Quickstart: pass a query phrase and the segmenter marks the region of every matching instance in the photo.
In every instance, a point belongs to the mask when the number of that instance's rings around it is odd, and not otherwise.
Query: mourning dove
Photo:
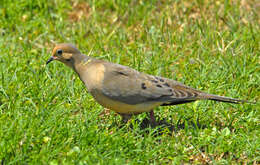
[[[150,75],[139,72],[126,66],[121,65],[93,58],[82,54],[74,45],[65,43],[57,45],[53,50],[52,55],[46,63],[47,64],[54,60],[60,61],[74,70],[85,85],[87,89],[99,104],[118,113],[123,117],[123,121],[127,121],[132,115],[144,112],[150,112],[151,122],[156,123],[153,112],[153,109],[159,106],[168,106],[192,102],[198,100],[210,100],[233,103],[242,103],[247,101],[209,94],[192,88],[174,80],[169,79],[157,76]]]

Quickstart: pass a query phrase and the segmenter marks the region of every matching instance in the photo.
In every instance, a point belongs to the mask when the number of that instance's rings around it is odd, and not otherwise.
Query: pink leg
[[[153,125],[157,125],[156,119],[155,119],[153,110],[149,112],[150,114],[150,118],[151,122]]]

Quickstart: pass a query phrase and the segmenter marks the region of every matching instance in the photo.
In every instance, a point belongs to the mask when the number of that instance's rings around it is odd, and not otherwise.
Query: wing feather
[[[109,65],[105,65],[106,68],[103,83],[102,93],[109,98],[129,104],[138,104],[148,102],[160,102],[165,105],[170,104],[187,101],[189,102],[196,99],[197,93],[189,90],[190,88],[181,84],[176,81],[164,78],[141,73],[135,70],[128,67],[117,64]]]

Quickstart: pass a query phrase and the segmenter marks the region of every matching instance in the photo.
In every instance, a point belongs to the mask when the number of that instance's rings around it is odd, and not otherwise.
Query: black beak
[[[48,60],[47,59],[46,65],[55,59],[51,56]]]

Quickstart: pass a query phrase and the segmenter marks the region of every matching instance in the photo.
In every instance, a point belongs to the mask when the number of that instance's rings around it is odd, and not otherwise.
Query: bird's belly
[[[103,95],[98,92],[97,92],[92,93],[92,94],[96,101],[103,106],[116,112],[122,114],[138,114],[144,112],[148,112],[152,110],[154,108],[160,105],[162,103],[154,102],[149,102],[137,104],[128,104],[111,99]]]

